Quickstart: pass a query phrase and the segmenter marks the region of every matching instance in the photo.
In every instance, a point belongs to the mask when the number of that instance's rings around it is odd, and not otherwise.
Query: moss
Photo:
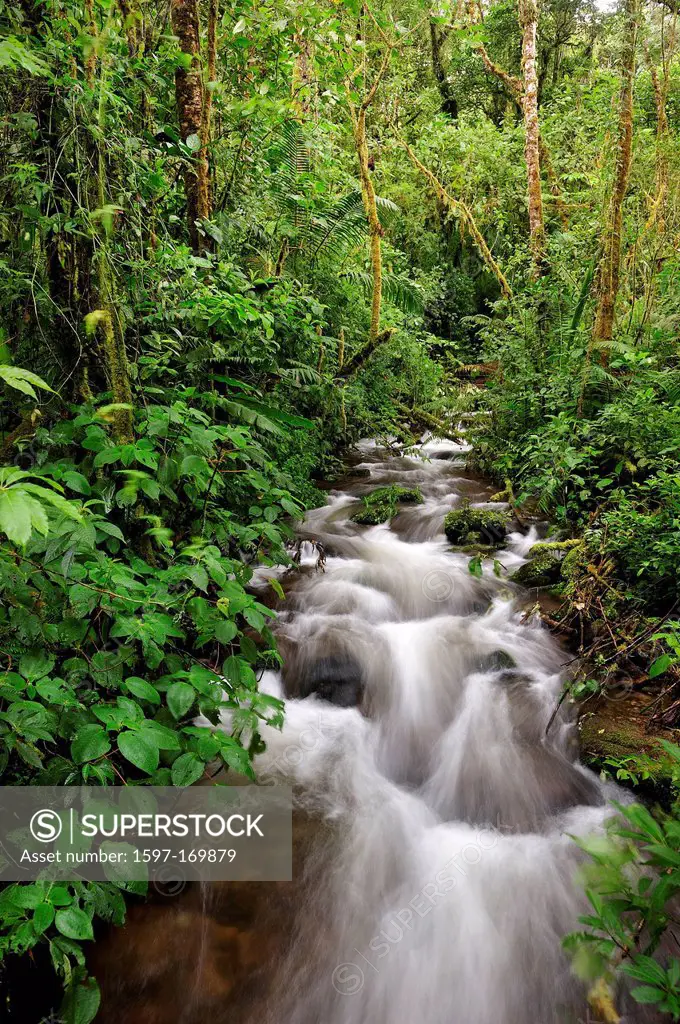
[[[585,556],[585,545],[581,542],[578,546],[574,546],[566,555],[563,560],[561,566],[561,574],[563,578],[568,581],[572,581],[582,574],[586,567],[587,563]]]
[[[491,556],[495,554],[497,550],[496,546],[477,543],[472,543],[474,544],[455,545],[450,548],[451,552],[463,553],[469,555],[476,555]]]
[[[533,558],[547,551],[569,551],[582,545],[582,540],[579,538],[560,541],[540,542],[533,545],[528,554],[528,558]]]
[[[636,764],[648,771],[651,778],[642,781],[633,789],[637,794],[658,800],[666,806],[671,802],[673,787],[673,764],[661,745],[660,739],[673,738],[661,731],[657,737],[645,731],[646,709],[641,702],[653,699],[653,695],[641,694],[624,701],[615,702],[602,699],[595,707],[594,711],[584,713],[579,722],[581,757],[584,764],[596,771],[604,770],[612,777],[616,777],[616,767],[607,763],[607,758],[622,762],[634,771]]]
[[[517,584],[527,587],[547,587],[557,582],[560,578],[561,562],[551,551],[545,551],[525,563],[511,575],[510,579]]]
[[[377,488],[364,497],[362,507],[350,517],[353,522],[363,525],[375,525],[383,523],[391,519],[397,512],[400,503],[419,503],[423,501],[422,494],[418,488],[405,488],[397,485],[393,485],[389,487]]]
[[[475,545],[486,544],[495,547],[500,545],[504,541],[511,515],[505,511],[475,508],[465,503],[447,514],[444,520],[444,530],[449,541],[454,544]]]

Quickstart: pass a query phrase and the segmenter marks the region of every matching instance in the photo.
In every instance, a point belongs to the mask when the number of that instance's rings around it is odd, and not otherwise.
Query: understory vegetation
[[[283,724],[283,703],[258,691],[258,673],[278,660],[270,611],[248,588],[257,567],[292,562],[286,545],[303,510],[323,501],[323,483],[340,469],[344,453],[360,436],[390,436],[408,445],[425,430],[454,436],[466,422],[477,467],[497,481],[521,522],[548,517],[567,546],[544,560],[540,586],[557,583],[561,606],[550,620],[585,655],[578,695],[597,695],[626,678],[632,691],[656,679],[663,688],[652,712],[667,729],[680,725],[680,455],[679,268],[680,73],[676,0],[627,0],[611,11],[586,0],[363,3],[358,0],[0,0],[0,591],[0,772],[6,785],[191,785],[216,764],[252,777],[260,722]],[[603,1020],[615,1022],[615,979],[624,971],[641,981],[636,997],[680,1018],[680,966],[671,954],[651,959],[667,929],[680,861],[680,819],[626,808],[629,825],[594,853],[593,914],[571,946]],[[52,964],[64,987],[64,1002],[45,1009],[51,1020],[89,1024],[101,999],[84,954],[101,922],[119,923],[144,887],[96,883],[9,885],[0,892],[0,949],[8,1019],[29,1023],[13,974],[18,963]],[[469,522],[469,509],[447,523],[455,543],[476,543],[505,532],[506,512]],[[357,521],[380,522],[420,494],[393,489],[366,497]],[[233,735],[195,726],[199,713],[214,724],[224,708],[233,710]],[[641,859],[664,872],[660,881],[631,880]]]

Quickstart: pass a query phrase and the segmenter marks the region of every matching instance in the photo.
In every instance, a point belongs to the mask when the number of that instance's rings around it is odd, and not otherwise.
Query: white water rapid
[[[537,535],[516,532],[498,555],[504,568],[498,577],[489,559],[479,580],[469,573],[467,555],[453,552],[443,533],[443,515],[465,497],[478,504],[488,499],[488,489],[463,471],[464,446],[442,441],[422,444],[415,452],[399,458],[363,442],[361,463],[322,508],[310,512],[302,528],[302,570],[280,608],[277,630],[285,660],[283,673],[265,673],[262,689],[288,698],[284,731],[266,730],[267,749],[256,765],[262,777],[293,782],[298,807],[319,826],[305,869],[307,881],[286,957],[277,970],[268,1004],[251,1019],[270,1024],[572,1024],[595,1020],[561,949],[562,936],[575,928],[585,900],[576,880],[580,854],[570,835],[597,831],[611,811],[606,802],[617,792],[577,763],[575,726],[564,708],[544,735],[562,688],[567,657],[537,619],[525,616],[530,596],[509,584],[506,574],[522,562]],[[360,496],[375,487],[394,482],[421,489],[425,503],[404,509],[390,524],[364,528],[348,520]],[[318,551],[310,541],[321,543],[326,563],[317,568]]]

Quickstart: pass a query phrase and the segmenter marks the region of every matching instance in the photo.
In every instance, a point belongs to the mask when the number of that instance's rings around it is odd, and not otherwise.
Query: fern
[[[676,406],[680,404],[680,374],[676,371],[669,371],[658,375],[655,383],[663,394],[666,401],[672,406]]]
[[[310,226],[310,241],[314,246],[313,259],[317,258],[328,249],[330,244],[344,248],[360,245],[367,235],[367,219],[360,191],[354,191],[343,197],[324,215],[315,217]],[[381,223],[385,228],[393,223],[400,210],[392,201],[382,197],[376,197]]]
[[[421,314],[424,306],[424,298],[419,286],[409,279],[399,276],[385,273],[382,281],[384,298],[405,312],[415,314]],[[362,288],[369,295],[373,284],[372,276],[364,271],[352,270],[341,275],[343,279]]]

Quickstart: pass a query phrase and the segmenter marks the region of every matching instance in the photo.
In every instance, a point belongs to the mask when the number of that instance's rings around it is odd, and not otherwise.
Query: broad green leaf
[[[65,1024],[90,1024],[95,1018],[99,1010],[101,998],[98,983],[94,978],[89,977],[82,980],[74,980],[67,989],[61,1009],[61,1015]]]
[[[68,938],[81,941],[94,938],[91,919],[83,910],[75,906],[70,906],[55,912],[55,925],[59,932]]]
[[[141,699],[149,701],[156,704],[160,704],[161,700],[160,694],[156,688],[146,681],[137,677],[130,677],[125,680],[125,687],[135,696]]]
[[[168,706],[171,712],[176,719],[184,717],[193,705],[196,697],[196,693],[193,687],[187,683],[183,682],[176,682],[169,687],[167,693],[167,700]]]
[[[125,758],[138,768],[148,774],[152,774],[158,767],[159,761],[159,749],[152,739],[142,732],[129,730],[120,733],[117,738],[118,748]]]
[[[109,737],[102,725],[90,724],[80,728],[71,743],[71,755],[74,761],[79,764],[96,759],[107,753],[111,748]]]
[[[20,546],[24,545],[29,541],[32,530],[32,513],[31,504],[23,491],[17,488],[0,491],[0,530],[5,533],[10,541]]]
[[[180,787],[189,786],[198,780],[203,774],[205,767],[205,763],[195,753],[185,753],[179,757],[173,762],[171,775],[173,785]]]

